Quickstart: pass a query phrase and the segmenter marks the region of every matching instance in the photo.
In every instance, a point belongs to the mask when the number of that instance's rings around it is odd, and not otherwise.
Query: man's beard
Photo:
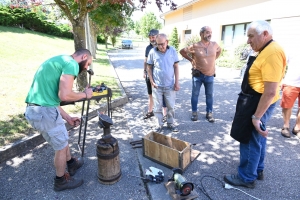
[[[154,41],[150,41],[150,42],[153,46],[157,46],[155,45],[157,44],[155,40]]]
[[[205,42],[206,41],[210,41],[211,37],[211,35],[207,35],[209,36],[204,37]]]
[[[86,70],[85,67],[87,62],[87,58],[86,60],[83,60],[78,63],[79,65],[79,75],[82,71]]]

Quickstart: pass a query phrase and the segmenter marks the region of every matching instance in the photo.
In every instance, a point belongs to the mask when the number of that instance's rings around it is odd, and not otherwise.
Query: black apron
[[[250,56],[247,63],[247,67],[244,75],[241,87],[241,91],[238,98],[236,106],[236,110],[231,129],[230,136],[241,143],[245,144],[249,143],[254,126],[252,122],[252,116],[255,112],[256,110],[262,94],[257,92],[251,88],[248,81],[249,75],[249,71],[252,65],[256,58],[255,56]],[[274,40],[270,40],[263,48],[261,51],[269,44]]]

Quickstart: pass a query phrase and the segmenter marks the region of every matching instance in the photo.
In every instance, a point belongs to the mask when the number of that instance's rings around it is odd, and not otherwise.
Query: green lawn
[[[0,84],[1,88],[0,93],[1,98],[0,111],[0,147],[20,139],[27,135],[32,134],[32,129],[27,123],[23,116],[26,104],[24,102],[35,72],[41,63],[50,57],[61,54],[66,54],[71,55],[74,51],[74,42],[70,39],[64,39],[19,28],[6,27],[0,26],[0,59],[1,63]],[[92,78],[92,86],[103,82],[113,90],[113,99],[120,96],[120,90],[114,76],[114,72],[111,67],[107,56],[105,46],[98,44],[98,48],[96,58],[93,63],[93,69],[95,74]],[[70,105],[63,107],[67,111],[76,114],[80,113],[81,107],[81,103],[77,103],[76,106]],[[108,45],[108,49],[112,49],[112,45]],[[94,106],[97,103],[91,102]]]

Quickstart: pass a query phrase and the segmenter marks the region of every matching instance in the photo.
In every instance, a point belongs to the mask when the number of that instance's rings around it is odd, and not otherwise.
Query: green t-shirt
[[[79,74],[79,66],[77,62],[69,55],[60,55],[51,58],[44,62],[38,69],[35,75],[31,86],[25,101],[27,103],[33,103],[44,106],[48,107],[59,106],[61,101],[58,96],[60,77],[65,74],[72,75],[75,77]]]

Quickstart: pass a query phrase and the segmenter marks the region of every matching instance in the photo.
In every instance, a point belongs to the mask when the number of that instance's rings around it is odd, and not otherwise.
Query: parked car
[[[122,40],[122,49],[133,49],[133,45],[132,40]]]

